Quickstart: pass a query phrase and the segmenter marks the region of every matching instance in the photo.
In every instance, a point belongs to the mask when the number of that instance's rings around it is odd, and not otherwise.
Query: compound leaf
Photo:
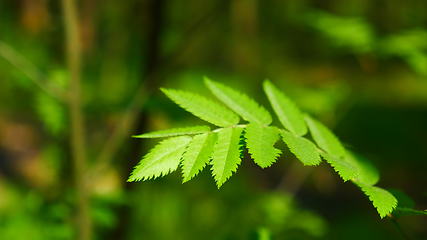
[[[137,166],[135,167],[128,180],[129,182],[133,181],[146,180],[166,175],[171,172],[177,169],[180,162],[182,156],[187,146],[190,142],[192,138],[187,136],[180,136],[167,139],[162,141],[158,144],[147,154],[143,158]]]
[[[239,117],[231,111],[225,107],[209,99],[194,93],[178,90],[170,89],[166,89],[162,88],[161,90],[173,101],[186,110],[201,119],[211,123],[217,126],[226,127],[234,125],[239,122]]]
[[[328,128],[318,121],[313,119],[306,115],[305,119],[308,126],[310,130],[312,136],[317,145],[331,155],[335,156],[336,157],[344,157],[346,156],[346,152],[340,141],[338,139]]]
[[[207,86],[215,96],[231,109],[238,114],[245,120],[249,122],[253,122],[262,125],[268,125],[272,122],[272,118],[270,114],[266,109],[250,98],[246,95],[234,90],[231,88],[217,82],[215,82],[205,77],[205,83]]]
[[[212,174],[217,184],[218,188],[230,178],[232,174],[236,171],[241,161],[240,157],[241,155],[240,138],[243,128],[224,128],[219,131],[218,134],[217,140],[214,146],[212,161]]]
[[[194,136],[187,148],[187,149],[183,156],[182,162],[183,178],[183,182],[186,182],[190,180],[200,172],[205,166],[209,161],[212,155],[213,147],[215,143],[216,135],[214,134],[206,133]]]
[[[245,132],[246,146],[250,154],[254,160],[260,167],[265,168],[271,166],[276,160],[281,153],[281,151],[273,146],[279,138],[279,134],[278,129],[274,127],[264,126],[255,123],[251,123],[247,125]]]
[[[321,159],[318,151],[315,145],[310,141],[302,137],[298,136],[286,131],[281,131],[281,135],[283,140],[287,145],[288,146],[290,151],[305,165],[313,166],[314,165],[318,165],[321,161]]]
[[[271,104],[273,109],[278,117],[283,126],[291,132],[297,135],[302,136],[307,133],[307,127],[303,116],[301,112],[295,104],[283,93],[277,88],[269,81],[264,81],[263,86],[266,94]]]
[[[205,133],[210,131],[210,128],[207,126],[192,126],[194,127],[175,128],[163,130],[155,131],[138,135],[132,136],[135,138],[157,138],[168,137],[184,135],[191,135]]]
[[[397,204],[397,200],[391,193],[384,189],[378,187],[365,184],[358,184],[361,188],[363,192],[367,195],[374,206],[377,210],[381,218],[383,218],[389,214],[396,208]]]
[[[346,158],[334,156],[327,153],[321,153],[322,157],[330,164],[343,180],[346,181],[353,179],[356,179],[358,176],[358,168],[352,162],[347,160]]]

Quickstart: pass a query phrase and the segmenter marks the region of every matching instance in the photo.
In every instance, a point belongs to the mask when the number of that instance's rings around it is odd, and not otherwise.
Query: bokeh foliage
[[[128,133],[105,166],[87,175],[91,190],[91,215],[96,239],[364,239],[402,239],[395,225],[396,221],[405,234],[415,239],[426,239],[426,216],[407,216],[407,208],[426,209],[425,172],[427,168],[427,25],[427,3],[423,1],[369,1],[365,0],[333,1],[262,1],[258,0],[206,1],[149,0],[105,1],[87,0],[78,2],[83,52],[83,99],[90,170],[98,168],[99,153],[133,102],[136,93],[143,91],[143,101],[135,108],[137,124]],[[218,191],[205,169],[197,181],[180,184],[181,173],[177,172],[160,180],[134,184],[125,184],[127,177],[140,156],[155,144],[130,137],[147,131],[202,124],[177,108],[161,94],[159,87],[187,89],[209,96],[201,81],[204,74],[238,88],[269,106],[260,87],[264,79],[268,78],[287,93],[304,110],[322,121],[335,132],[348,148],[368,159],[381,173],[380,187],[400,189],[395,194],[401,204],[395,218],[381,221],[367,199],[352,184],[344,184],[322,164],[317,169],[305,168],[293,157],[279,158],[275,166],[262,171],[246,157],[236,176]],[[34,0],[1,0],[0,8],[0,239],[71,239],[75,238],[74,217],[76,197],[69,145],[70,124],[67,104],[42,90],[33,82],[34,78],[59,93],[69,88],[68,72],[65,62],[63,16],[60,1]]]

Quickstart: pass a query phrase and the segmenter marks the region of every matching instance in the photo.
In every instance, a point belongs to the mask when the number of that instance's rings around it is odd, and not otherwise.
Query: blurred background
[[[286,148],[278,162],[264,171],[245,158],[237,173],[218,191],[208,169],[191,181],[182,185],[180,170],[155,181],[125,183],[133,167],[156,141],[132,139],[131,135],[149,131],[203,123],[169,101],[158,89],[162,87],[180,88],[212,97],[201,81],[204,75],[247,93],[271,110],[260,86],[267,77],[283,90],[305,111],[315,116],[332,129],[348,147],[371,161],[381,172],[379,186],[404,192],[413,199],[416,208],[427,210],[427,2],[422,0],[352,0],[342,1],[291,0],[287,1],[259,0],[197,0],[58,1],[40,0],[0,0],[0,239],[337,239],[427,239],[427,218],[420,216],[381,219],[369,201],[352,183],[343,183],[329,166],[303,167]]]

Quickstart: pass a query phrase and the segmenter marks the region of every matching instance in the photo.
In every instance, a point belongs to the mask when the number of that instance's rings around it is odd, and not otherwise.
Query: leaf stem
[[[8,62],[27,76],[29,80],[30,80],[44,92],[61,101],[67,101],[67,96],[66,92],[59,87],[54,85],[51,83],[47,83],[42,80],[47,78],[36,66],[10,46],[4,42],[0,41],[0,56],[4,58]]]
[[[69,104],[71,128],[71,143],[72,157],[74,168],[74,174],[77,199],[77,220],[76,224],[77,232],[77,239],[84,240],[90,240],[92,233],[92,226],[90,216],[90,199],[85,176],[86,166],[86,147],[84,133],[84,124],[83,115],[81,107],[81,47],[78,22],[77,15],[76,4],[75,0],[62,0],[62,5],[64,17],[66,52],[67,63],[70,74],[70,85]]]

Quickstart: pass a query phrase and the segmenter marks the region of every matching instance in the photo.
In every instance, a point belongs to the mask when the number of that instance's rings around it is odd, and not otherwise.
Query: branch
[[[83,240],[91,240],[92,230],[90,215],[90,211],[89,194],[86,182],[85,174],[86,168],[86,147],[84,133],[84,126],[83,115],[81,107],[81,48],[78,25],[76,5],[74,0],[62,0],[62,5],[64,16],[64,20],[66,47],[66,51],[67,62],[70,73],[70,93],[69,104],[71,128],[71,140],[72,158],[74,166],[74,174],[76,187],[77,203],[77,226],[78,239]]]
[[[43,80],[48,78],[33,64],[30,61],[20,54],[7,44],[1,41],[0,42],[0,56],[2,57],[12,65],[22,72],[36,85],[42,90],[53,97],[61,101],[67,101],[67,93],[58,86],[55,86],[50,83],[48,84]]]

